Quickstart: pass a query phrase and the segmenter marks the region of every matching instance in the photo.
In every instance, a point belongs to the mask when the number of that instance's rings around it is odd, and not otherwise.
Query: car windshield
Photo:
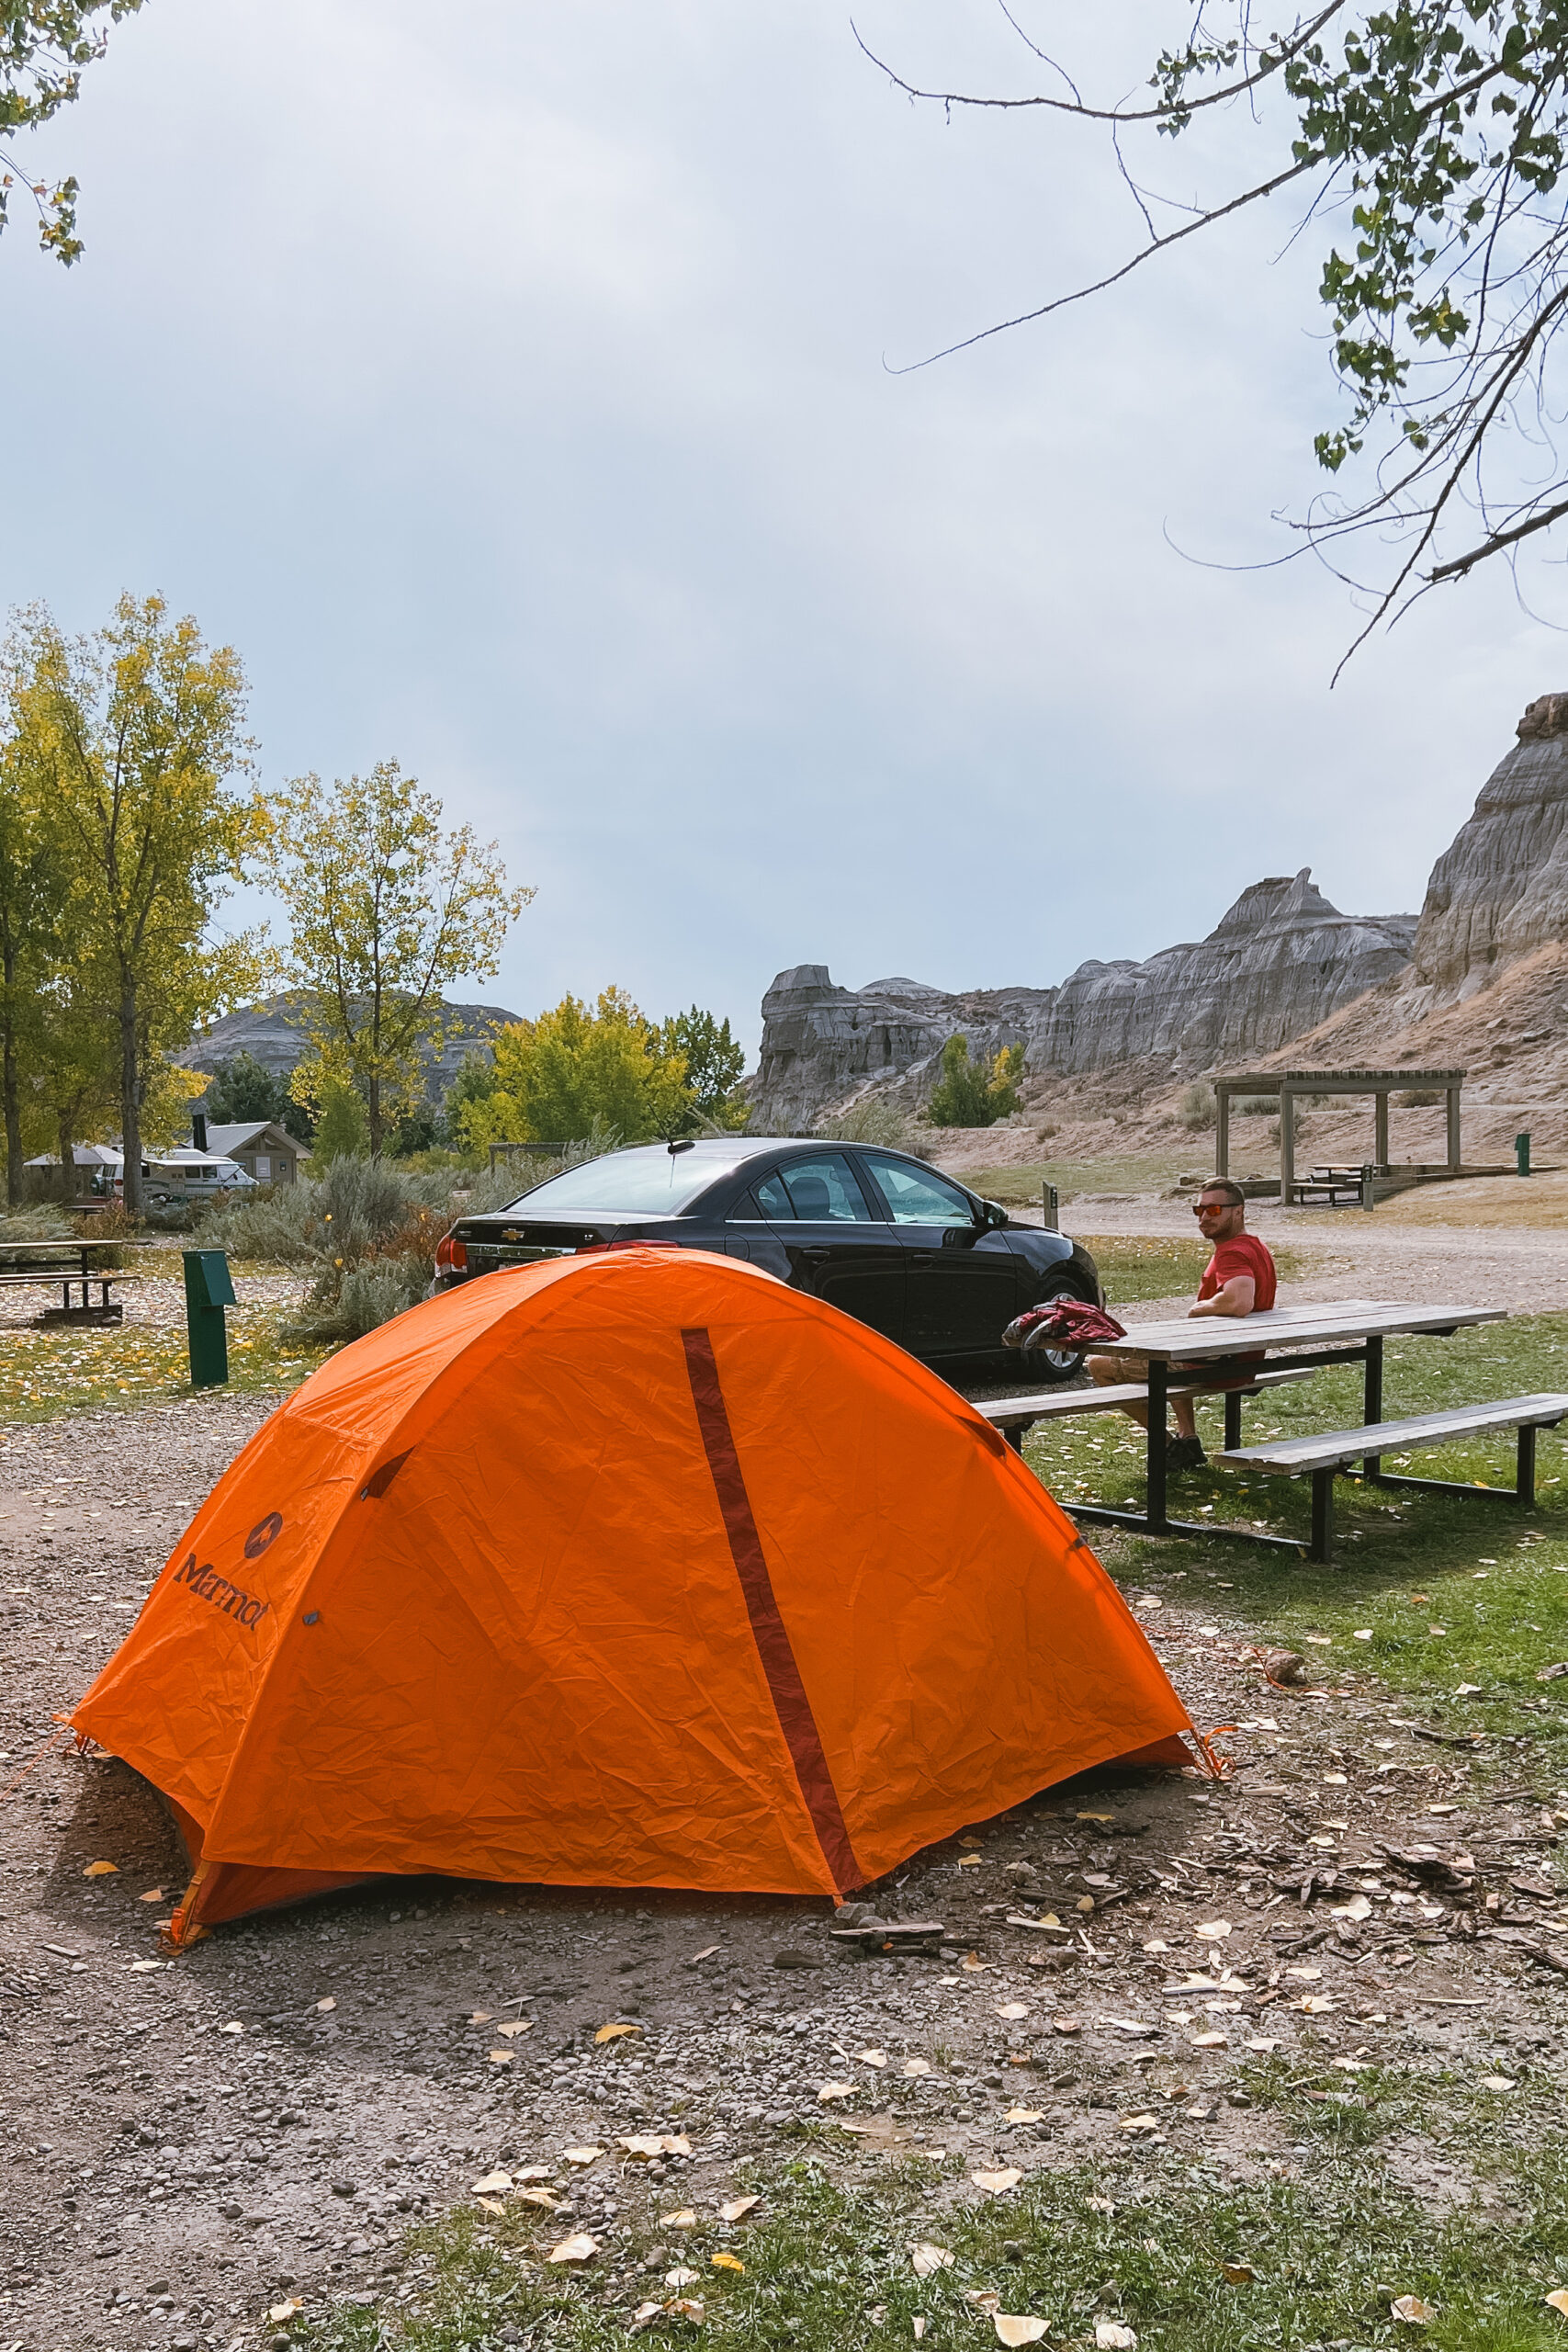
[[[744,1154],[714,1156],[687,1151],[673,1154],[661,1145],[625,1150],[584,1164],[549,1179],[511,1204],[510,1213],[554,1215],[559,1213],[637,1216],[680,1214],[704,1189],[741,1164]]]

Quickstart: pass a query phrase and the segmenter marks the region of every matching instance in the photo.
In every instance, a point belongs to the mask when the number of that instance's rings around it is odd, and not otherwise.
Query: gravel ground
[[[976,2172],[1061,2165],[1141,2143],[1209,2151],[1241,2178],[1314,2161],[1281,2107],[1251,2101],[1239,2075],[1271,2047],[1321,2067],[1313,2098],[1355,2103],[1357,2070],[1378,2063],[1510,2084],[1517,2107],[1560,2098],[1554,2071],[1568,1979],[1527,1957],[1568,1931],[1551,1876],[1568,1793],[1533,1785],[1528,1750],[1488,1742],[1488,1776],[1349,1671],[1306,1693],[1271,1688],[1220,1586],[1190,1610],[1166,1589],[1139,1602],[1177,1685],[1201,1724],[1232,1724],[1233,1781],[1100,1776],[931,1849],[875,1894],[884,1915],[943,1922],[940,1954],[850,1960],[829,1939],[830,1912],[814,1901],[513,1889],[431,1880],[382,1884],[225,1928],[175,1963],[159,1963],[155,1928],[182,1883],[180,1854],[157,1798],[122,1765],[51,1749],[0,1806],[0,2335],[5,2352],[93,2352],[105,2346],[249,2346],[271,2339],[270,2302],[371,2294],[417,2300],[421,2261],[400,2246],[409,2221],[467,2196],[482,2175],[540,2166],[562,2231],[591,2230],[606,2303],[631,2311],[646,2285],[616,2246],[634,2217],[722,2202],[743,2159],[798,2148],[801,2124],[827,2130],[824,2150],[942,2146]],[[105,1658],[198,1500],[261,1418],[261,1400],[221,1397],[10,1430],[0,1447],[0,1774],[19,1771]],[[1465,2188],[1464,2150],[1411,2134],[1386,2142],[1395,2171],[1439,2201]],[[651,2132],[690,2143],[637,2165],[616,2140]]]

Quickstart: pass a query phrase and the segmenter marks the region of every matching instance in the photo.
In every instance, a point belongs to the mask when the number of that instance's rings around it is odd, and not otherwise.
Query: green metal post
[[[226,1254],[221,1250],[186,1250],[183,1254],[191,1385],[196,1388],[225,1384],[229,1376],[224,1308],[236,1301]]]
[[[1520,1177],[1528,1177],[1530,1173],[1530,1135],[1529,1131],[1522,1131],[1516,1136],[1515,1142],[1517,1172]]]

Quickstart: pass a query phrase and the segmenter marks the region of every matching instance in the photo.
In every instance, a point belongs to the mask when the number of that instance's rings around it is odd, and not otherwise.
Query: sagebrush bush
[[[1213,1087],[1202,1081],[1195,1081],[1183,1088],[1179,1105],[1179,1116],[1184,1128],[1196,1132],[1215,1126],[1217,1114],[1216,1098]]]

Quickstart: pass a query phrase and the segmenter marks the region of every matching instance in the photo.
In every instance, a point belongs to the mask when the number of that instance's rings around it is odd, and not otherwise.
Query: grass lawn
[[[1230,1541],[1140,1540],[1090,1529],[1091,1541],[1123,1584],[1188,1597],[1273,1642],[1302,1648],[1333,1672],[1370,1668],[1388,1687],[1438,1702],[1455,1729],[1491,1729],[1562,1741],[1568,1716],[1557,1695],[1568,1682],[1539,1683],[1539,1669],[1568,1658],[1568,1493],[1562,1433],[1543,1431],[1538,1444],[1539,1510],[1524,1515],[1510,1502],[1373,1488],[1345,1479],[1336,1487],[1338,1563],[1329,1568]],[[1385,1417],[1568,1385],[1568,1316],[1522,1317],[1441,1340],[1391,1340],[1385,1358]],[[1087,1417],[1031,1433],[1025,1457],[1056,1495],[1139,1504],[1144,1491],[1143,1433],[1109,1417]],[[1310,1483],[1231,1471],[1212,1464],[1174,1482],[1172,1511],[1306,1539],[1310,1520]],[[1351,1425],[1360,1419],[1360,1369],[1349,1366],[1258,1398],[1244,1408],[1244,1442]],[[1436,1451],[1387,1458],[1388,1469],[1512,1487],[1514,1438],[1503,1433]],[[1199,1429],[1212,1450],[1224,1443],[1219,1403],[1199,1407]]]
[[[1007,1205],[1040,1205],[1043,1182],[1055,1183],[1064,1202],[1085,1193],[1138,1195],[1172,1186],[1180,1173],[1206,1173],[1213,1164],[1213,1140],[1201,1137],[1189,1151],[1151,1155],[1077,1159],[1055,1159],[987,1168],[964,1167],[954,1170],[971,1189]]]
[[[683,2196],[657,2191],[615,2248],[572,2277],[544,2260],[561,2226],[513,2203],[490,2214],[468,2206],[411,2239],[417,2289],[402,2309],[346,2306],[315,2326],[303,2319],[293,2340],[327,2352],[366,2352],[393,2345],[430,2352],[522,2342],[597,2352],[632,2341],[628,2324],[637,2306],[682,2296],[701,2312],[659,2314],[644,2324],[649,2340],[736,2347],[960,2347],[1031,2339],[996,2329],[993,2312],[1039,2321],[1052,2344],[1093,2347],[1097,2323],[1125,2326],[1149,2352],[1263,2352],[1263,2347],[1389,2346],[1420,2333],[1441,2352],[1549,2352],[1564,2324],[1543,2297],[1568,2283],[1568,2144],[1558,2132],[1497,2128],[1497,2101],[1438,2077],[1388,2072],[1351,2092],[1324,2069],[1327,2106],[1299,2105],[1316,2123],[1316,2144],[1257,2183],[1233,2184],[1218,2165],[1164,2148],[1029,2176],[1012,2194],[977,2198],[955,2162],[861,2158],[828,2132],[791,2159],[739,2176],[736,2186],[763,2200],[749,2222],[728,2227],[710,2216],[678,2233],[658,2227],[659,2206]],[[1352,2109],[1377,2138],[1414,2128],[1485,2145],[1479,2165],[1496,2201],[1436,2211],[1392,2177],[1383,2152],[1337,2124]],[[1437,2314],[1425,2330],[1397,2322],[1390,2303],[1411,2294]],[[922,2278],[910,2256],[917,2244],[949,2256]],[[671,2286],[666,2266],[696,2276]]]
[[[187,1346],[183,1314],[175,1324],[129,1323],[116,1327],[58,1327],[8,1331],[0,1356],[0,1424],[45,1420],[62,1413],[107,1408],[132,1408],[191,1395]],[[292,1389],[320,1363],[327,1351],[284,1344],[279,1335],[288,1313],[282,1306],[243,1305],[227,1309],[230,1391],[265,1393]]]

